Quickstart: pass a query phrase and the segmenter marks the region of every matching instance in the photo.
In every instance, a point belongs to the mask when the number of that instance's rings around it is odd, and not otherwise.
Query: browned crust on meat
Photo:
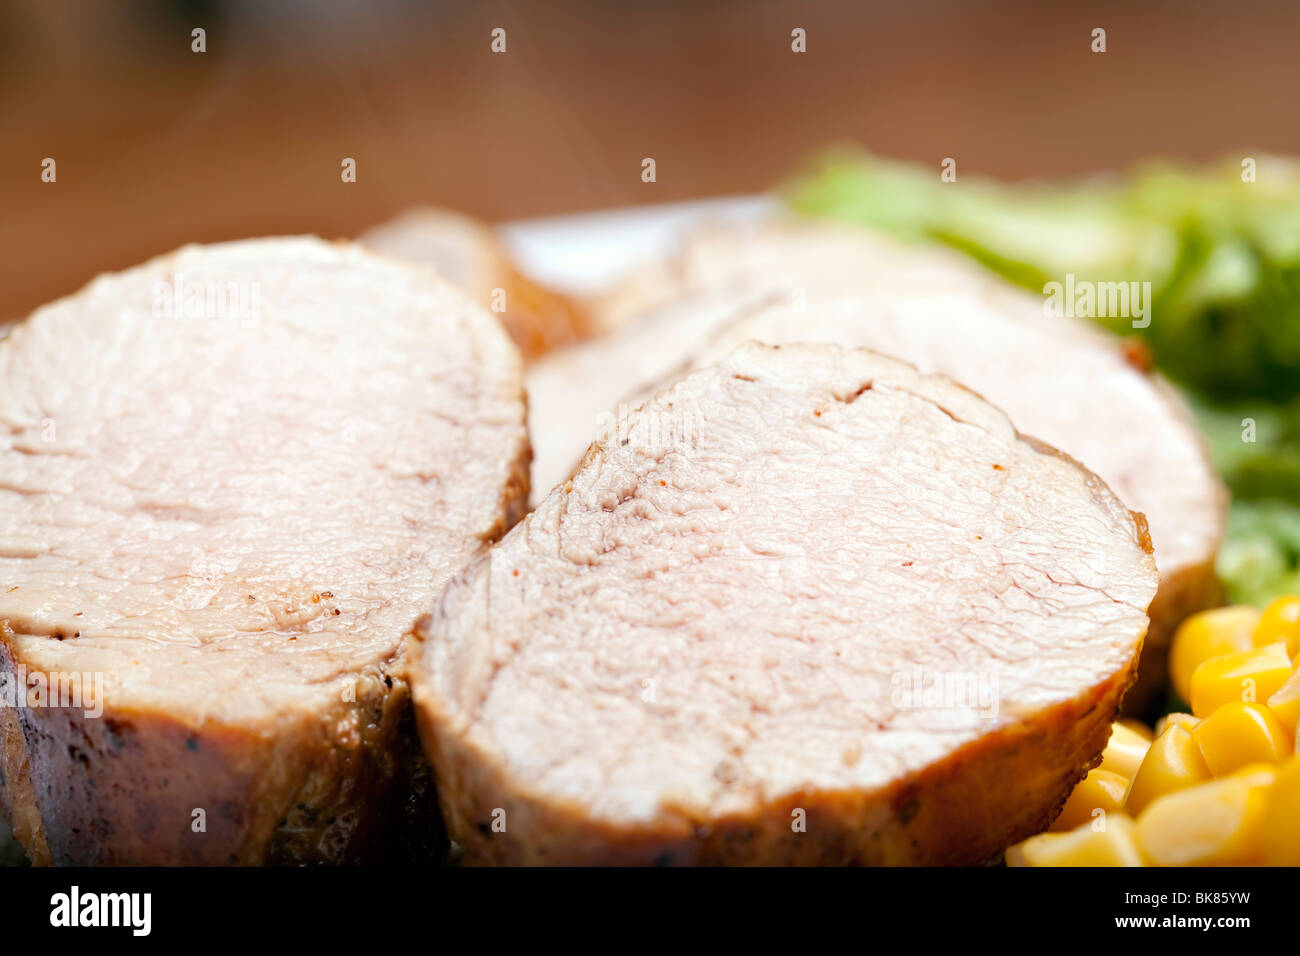
[[[531,490],[531,463],[534,455],[530,439],[526,432],[521,446],[509,461],[509,469],[502,488],[497,509],[497,521],[480,534],[480,539],[485,546],[494,543],[526,516]],[[524,421],[528,422],[528,394],[521,388],[519,398],[524,410]]]
[[[457,244],[463,246],[476,264],[469,277],[443,276],[457,285],[483,308],[492,310],[518,348],[525,361],[533,360],[553,349],[578,342],[590,336],[592,329],[590,308],[578,297],[563,294],[531,279],[517,270],[495,227],[459,213],[435,207],[418,207],[359,236],[359,243],[376,250],[376,254],[406,262],[438,266],[410,253],[400,238],[407,228],[455,231]],[[495,297],[497,290],[504,292],[504,310],[497,313]]]
[[[1048,827],[1079,780],[1099,762],[1124,691],[1136,672],[1136,656],[1129,667],[1079,696],[983,736],[936,763],[879,791],[798,792],[758,807],[752,815],[707,821],[680,812],[636,829],[596,821],[580,803],[541,800],[516,788],[492,759],[440,733],[440,722],[424,708],[417,708],[420,735],[436,769],[443,812],[450,836],[465,848],[465,863],[501,865],[964,865],[991,862],[1009,845]],[[804,811],[806,831],[796,833],[792,825],[798,810]],[[499,809],[505,811],[506,831],[493,832]]]
[[[554,349],[582,341],[591,335],[591,324],[585,309],[577,299],[544,287],[509,266],[505,271],[506,311],[498,316],[526,361],[531,361]]]
[[[391,676],[396,660],[357,677],[355,702],[341,699],[327,713],[302,716],[277,733],[256,733],[228,726],[189,726],[167,713],[106,707],[101,718],[87,718],[81,709],[62,707],[7,709],[0,715],[5,737],[4,778],[0,785],[0,802],[33,863],[40,865],[231,865],[377,862],[405,845],[426,859],[440,852],[439,826],[425,764],[414,737],[406,681]],[[6,673],[14,673],[15,648],[8,638],[1,645]],[[412,801],[409,795],[420,790],[424,801]]]

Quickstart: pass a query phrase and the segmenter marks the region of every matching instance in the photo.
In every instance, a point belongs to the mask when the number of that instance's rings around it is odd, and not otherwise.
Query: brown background
[[[856,141],[884,154],[932,162],[956,156],[961,172],[1020,178],[1110,169],[1153,154],[1204,159],[1237,150],[1300,152],[1300,110],[1297,106],[1300,3],[851,2],[847,0],[444,2],[305,0],[210,2],[9,0],[0,11],[0,321],[78,287],[99,270],[119,268],[188,241],[292,232],[350,235],[418,200],[448,205],[494,220],[764,189],[828,141]],[[491,54],[489,32],[498,25],[508,30],[508,53]],[[192,27],[207,28],[208,53],[190,53]],[[790,53],[790,30],[807,29],[808,53]],[[359,182],[340,182],[340,160],[357,159]],[[1108,31],[1108,53],[1090,53],[1090,30]],[[658,183],[640,182],[640,160],[657,159]],[[57,159],[58,183],[40,182],[41,159]]]

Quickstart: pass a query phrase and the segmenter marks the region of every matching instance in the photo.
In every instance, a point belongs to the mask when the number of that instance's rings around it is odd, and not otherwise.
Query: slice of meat
[[[683,362],[724,351],[749,338],[773,343],[813,341],[871,348],[956,379],[1004,409],[1017,427],[1065,450],[1106,480],[1128,506],[1147,515],[1162,577],[1139,683],[1125,705],[1139,712],[1164,690],[1168,641],[1180,620],[1220,597],[1212,563],[1223,531],[1226,495],[1212,467],[1203,441],[1183,402],[1162,379],[1135,365],[1123,342],[1086,323],[1045,314],[1042,301],[994,280],[950,252],[901,248],[864,232],[846,228],[783,224],[750,231],[707,229],[690,236],[679,259],[651,270],[659,281],[632,280],[624,297],[656,310],[607,339],[555,354],[532,370],[528,381],[536,456],[533,495],[540,496],[576,462],[592,433],[576,435],[573,422],[592,422],[619,404],[635,404],[635,378],[619,374],[633,342],[639,363],[676,371]],[[693,322],[680,303],[729,298],[742,305],[734,314],[710,323]],[[584,372],[565,381],[554,373],[566,363],[583,365]],[[744,306],[767,293],[759,310]]]
[[[364,233],[358,240],[376,252],[432,266],[483,307],[496,313],[526,358],[536,357],[551,349],[580,340],[587,334],[583,310],[571,299],[537,284],[517,270],[491,227],[459,213],[432,207],[416,207]]]
[[[1018,436],[1004,415],[970,391],[868,351],[822,345],[748,346],[668,387],[627,417],[621,434],[592,444],[580,468],[498,544],[455,578],[416,629],[412,682],[422,740],[434,764],[448,830],[475,862],[510,863],[974,863],[1046,825],[1105,744],[1121,693],[1132,675],[1158,579],[1144,526],[1095,475],[1038,441]]]
[[[673,302],[640,322],[631,323],[613,335],[557,350],[530,364],[524,375],[530,402],[530,418],[537,422],[531,483],[534,506],[557,484],[569,476],[588,444],[598,435],[609,431],[625,411],[682,369],[684,364],[723,326],[754,307],[772,301],[772,293],[762,289],[753,294],[703,293]]]
[[[0,677],[34,686],[60,677],[87,702],[49,696],[59,706],[1,707],[3,809],[34,862],[57,864],[339,862],[371,860],[437,839],[437,821],[407,819],[429,781],[415,741],[404,671],[404,635],[450,575],[517,520],[526,498],[528,449],[519,355],[496,321],[432,272],[372,255],[359,247],[302,238],[190,247],[123,273],[99,277],[78,294],[42,308],[0,343]]]
[[[926,290],[969,288],[972,283],[1001,286],[963,256],[943,246],[903,246],[893,240],[864,229],[831,223],[816,223],[777,216],[746,223],[707,222],[683,234],[677,253],[662,261],[651,262],[631,274],[601,296],[593,298],[590,307],[592,326],[603,333],[622,328],[685,298],[707,292],[746,296],[766,287],[793,296],[813,279],[842,285],[852,281],[860,285],[891,289],[900,294]]]

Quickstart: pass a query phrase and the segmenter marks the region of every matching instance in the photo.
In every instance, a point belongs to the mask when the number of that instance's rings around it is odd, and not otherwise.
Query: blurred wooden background
[[[78,287],[100,270],[123,267],[180,244],[272,233],[350,235],[414,202],[438,202],[494,220],[764,189],[828,141],[855,141],[881,153],[933,163],[956,156],[960,171],[1016,178],[1110,169],[1152,154],[1208,159],[1230,150],[1300,152],[1296,99],[1300,3],[1050,2],[1043,0],[726,0],[689,2],[318,0],[0,0],[0,321]],[[1106,28],[1108,53],[1090,53],[1090,30]],[[341,158],[357,159],[358,183],[340,182]],[[192,54],[190,30],[207,29],[207,53]],[[492,28],[507,29],[507,53],[490,52]],[[793,27],[807,30],[807,54],[789,50]],[[658,182],[641,183],[640,161],[656,158]],[[44,157],[57,159],[57,183],[39,180]]]

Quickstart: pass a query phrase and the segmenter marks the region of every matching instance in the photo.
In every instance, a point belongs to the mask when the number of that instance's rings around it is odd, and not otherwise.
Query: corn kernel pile
[[[1157,722],[1153,733],[1141,723],[1125,720],[1115,723],[1101,763],[1077,785],[1051,829],[1006,850],[1008,866],[1300,865],[1300,753],[1296,744],[1300,712],[1300,594],[1278,598],[1262,612],[1250,607],[1227,607],[1197,614],[1182,624],[1172,643],[1169,663],[1174,690],[1191,705],[1191,713],[1171,713]]]

